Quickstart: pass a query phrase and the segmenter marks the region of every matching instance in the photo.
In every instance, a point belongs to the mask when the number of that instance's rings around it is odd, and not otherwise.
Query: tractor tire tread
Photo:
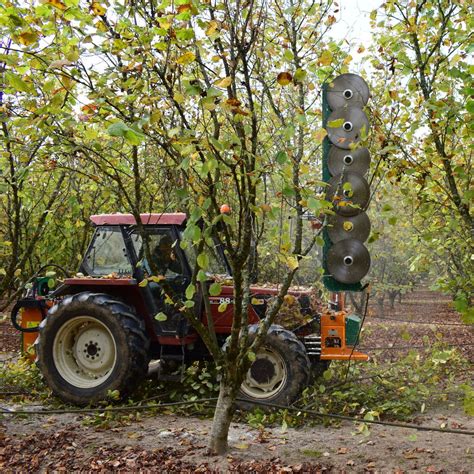
[[[279,353],[283,356],[291,374],[283,390],[267,400],[261,400],[267,403],[273,403],[287,405],[295,401],[310,379],[310,362],[303,344],[296,336],[295,334],[279,325],[271,325],[267,334],[267,341],[276,338],[284,349]],[[264,406],[259,406],[251,402],[251,398],[240,391],[238,396],[241,400],[236,403],[240,409],[251,410],[257,407],[261,409],[265,410]],[[252,325],[249,329],[249,334],[251,338],[256,332],[259,325]]]
[[[134,313],[133,308],[109,295],[101,293],[84,292],[64,297],[57,305],[51,308],[41,326],[37,340],[35,341],[36,363],[54,394],[65,401],[80,405],[92,404],[106,398],[108,390],[119,390],[121,398],[131,392],[146,376],[149,360],[148,355],[149,341],[145,333],[144,323]],[[91,392],[85,397],[80,396],[80,390],[73,391],[64,388],[60,380],[55,380],[60,376],[43,360],[43,337],[54,338],[54,334],[48,334],[55,321],[60,317],[70,312],[76,312],[79,308],[86,309],[95,315],[111,315],[117,319],[120,326],[125,335],[127,358],[125,362],[127,370],[121,370],[119,380],[106,380],[108,385],[103,389],[101,384],[97,390],[87,389]]]

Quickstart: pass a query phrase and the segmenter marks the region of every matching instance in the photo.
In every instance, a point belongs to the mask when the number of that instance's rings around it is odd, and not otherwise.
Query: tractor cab
[[[185,214],[150,214],[142,215],[143,226],[145,236],[141,235],[136,224],[130,219],[131,215],[119,215],[115,214],[108,216],[92,216],[91,220],[97,226],[91,242],[80,267],[80,273],[93,277],[105,277],[112,275],[119,277],[128,277],[140,278],[143,274],[149,276],[156,274],[163,276],[169,281],[178,280],[190,280],[192,271],[189,263],[195,260],[192,248],[187,247],[183,250],[181,244],[186,218]],[[220,247],[216,245],[212,248],[207,248],[210,264],[210,273],[230,275],[230,268]]]

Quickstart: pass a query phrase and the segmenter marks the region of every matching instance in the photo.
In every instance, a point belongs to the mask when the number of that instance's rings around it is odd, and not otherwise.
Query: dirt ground
[[[245,424],[232,424],[229,438],[230,450],[226,457],[214,457],[207,454],[205,446],[212,421],[164,415],[151,417],[120,427],[104,430],[85,426],[80,417],[69,415],[47,417],[34,417],[26,419],[3,417],[0,432],[0,471],[13,472],[97,470],[101,471],[122,470],[133,471],[147,469],[163,472],[363,472],[474,472],[474,439],[466,435],[414,431],[407,429],[372,425],[368,435],[357,434],[356,424],[344,423],[339,428],[319,426],[288,430],[282,434],[280,427],[262,431],[251,428]],[[446,422],[446,426],[474,430],[474,421],[459,413],[440,412],[417,418],[417,422],[436,427]]]
[[[259,430],[242,423],[233,423],[230,430],[228,455],[224,457],[208,456],[206,447],[212,420],[171,415],[143,416],[139,421],[131,421],[105,430],[89,425],[84,415],[63,414],[65,415],[18,417],[0,415],[0,472],[86,471],[219,472],[436,472],[474,472],[474,437],[467,435],[417,431],[411,429],[369,425],[369,432],[362,434],[358,424],[343,421],[339,426],[308,425],[297,429],[289,428],[283,432],[280,426]],[[449,344],[473,344],[473,328],[459,326],[460,318],[449,306],[449,301],[430,291],[423,289],[407,296],[392,310],[384,308],[383,312],[373,304],[370,308],[361,345],[365,347],[395,347],[426,345],[441,339]],[[447,403],[415,417],[409,422],[421,425],[474,431],[474,418],[466,416],[458,403]],[[18,340],[15,334],[4,328],[2,345],[3,355],[15,349]],[[403,351],[395,350],[367,351],[381,362],[396,360]],[[2,409],[20,409],[20,405],[14,406],[7,396],[0,400]],[[473,362],[473,346],[466,345],[458,348]],[[473,372],[465,374],[467,380],[472,380]],[[392,318],[381,320],[376,317]]]

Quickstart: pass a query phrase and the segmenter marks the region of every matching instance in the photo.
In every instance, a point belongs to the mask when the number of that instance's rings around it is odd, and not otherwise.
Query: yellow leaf
[[[190,4],[183,4],[178,7],[178,14],[184,13],[190,11],[192,11],[192,5]]]
[[[297,258],[291,256],[286,258],[286,264],[290,270],[295,270],[299,267],[299,263]]]
[[[289,305],[291,305],[295,303],[296,299],[293,295],[289,294],[288,294],[284,296],[284,302],[288,304]]]
[[[337,119],[332,121],[330,121],[327,123],[327,127],[332,128],[337,128],[341,127],[344,123],[344,119],[342,117],[341,119]]]
[[[293,78],[290,72],[280,72],[277,77],[277,81],[279,85],[284,86],[290,84]]]
[[[353,57],[350,55],[349,55],[344,59],[343,64],[348,65],[352,61]]]
[[[177,62],[179,64],[186,65],[192,63],[195,59],[196,57],[194,53],[190,51],[189,51],[178,57]]]
[[[176,91],[173,97],[173,98],[178,104],[182,104],[183,103],[185,99],[184,95]]]
[[[343,226],[344,230],[347,232],[348,232],[352,231],[354,226],[352,222],[350,221],[344,221]]]
[[[65,10],[66,9],[66,5],[60,0],[46,0],[44,3],[52,5],[52,6],[61,10]]]
[[[93,2],[91,6],[92,13],[96,16],[101,16],[105,15],[106,11],[106,8],[99,3],[97,2]]]
[[[245,450],[249,448],[249,445],[245,443],[239,443],[241,444],[237,444],[236,443],[235,448],[242,450]]]
[[[211,60],[214,62],[216,62],[220,61],[220,56],[216,55],[212,56]]]
[[[207,36],[211,36],[217,31],[218,25],[217,21],[213,20],[209,22],[208,27],[205,32],[205,33]]]
[[[154,123],[159,122],[160,118],[161,118],[162,114],[160,110],[155,110],[151,113],[150,118],[150,123]]]
[[[229,86],[232,82],[232,80],[230,76],[224,77],[226,78],[221,79],[215,83],[216,86],[221,88],[225,88]]]
[[[166,279],[166,277],[162,275],[157,275],[159,276],[152,276],[147,279],[151,281],[153,282],[158,283]]]
[[[19,35],[19,39],[20,43],[26,46],[27,46],[34,43],[38,40],[38,34],[35,32],[24,32]]]
[[[99,21],[95,23],[96,28],[100,31],[102,32],[106,32],[108,31],[108,27],[107,26],[103,21],[99,20]]]
[[[149,280],[145,279],[141,281],[138,286],[140,287],[144,287],[148,285],[148,281]]]
[[[331,51],[327,50],[323,52],[319,58],[319,63],[324,66],[330,65],[333,59],[333,55]]]
[[[316,141],[316,142],[321,143],[327,134],[327,130],[323,128],[320,128],[320,129],[314,132],[313,135],[313,136]]]

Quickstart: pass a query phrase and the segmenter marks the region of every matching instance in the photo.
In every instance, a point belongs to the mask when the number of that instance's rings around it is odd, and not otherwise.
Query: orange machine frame
[[[360,360],[365,361],[369,359],[369,355],[354,350],[353,346],[346,346],[346,323],[345,318],[347,314],[345,311],[339,311],[337,312],[333,312],[323,313],[321,317],[321,360]],[[330,344],[337,338],[340,340],[340,346],[335,347]]]
[[[20,327],[24,328],[29,328],[34,327],[39,325],[43,318],[40,308],[30,308],[24,307],[20,309],[21,319]],[[29,359],[33,360],[35,359],[35,355],[34,351],[29,350],[34,344],[38,335],[37,331],[33,332],[22,332],[22,351]],[[51,307],[54,303],[51,301],[46,302],[47,307]]]

